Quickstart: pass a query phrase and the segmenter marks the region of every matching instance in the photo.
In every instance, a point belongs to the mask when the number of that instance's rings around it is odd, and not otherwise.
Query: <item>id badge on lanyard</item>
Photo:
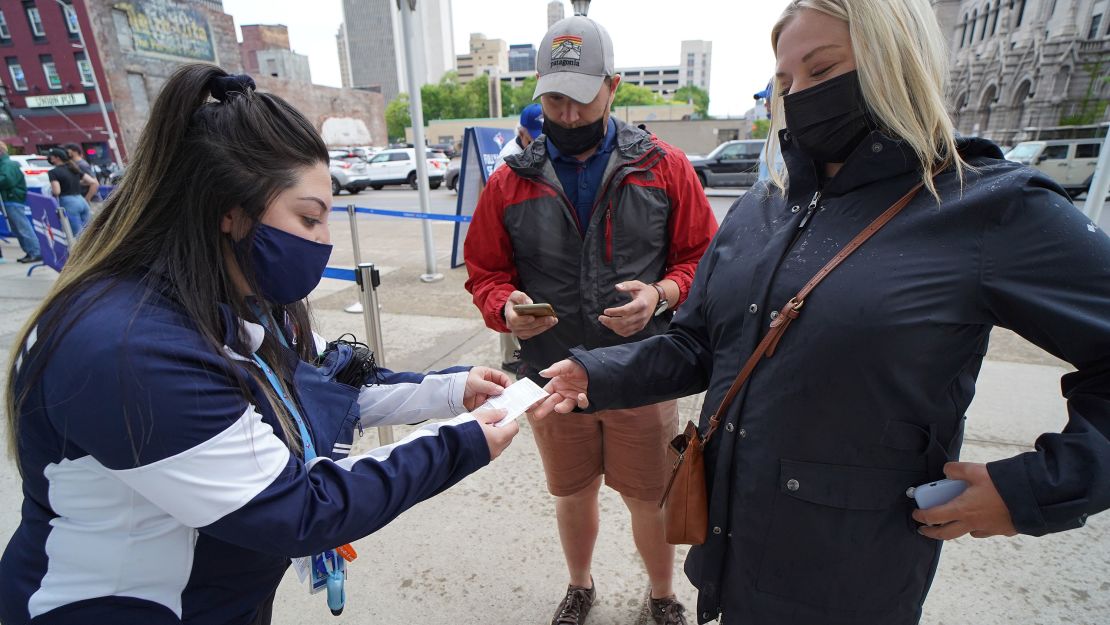
[[[332,613],[337,616],[342,613],[345,603],[344,583],[347,575],[347,562],[352,561],[358,556],[349,544],[311,556],[292,559],[292,563],[302,582],[309,580],[310,593],[314,594],[326,589],[328,606]],[[274,391],[278,395],[297,424],[302,442],[304,458],[306,465],[317,456],[309,431],[295,403],[285,390],[272,369],[256,354],[252,354],[253,361],[261,368]]]

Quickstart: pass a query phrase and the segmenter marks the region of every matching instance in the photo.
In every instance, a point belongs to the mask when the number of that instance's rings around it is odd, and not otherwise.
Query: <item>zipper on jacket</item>
[[[799,224],[797,228],[799,231],[805,228],[815,212],[821,197],[821,190],[816,191],[809,204],[806,212]]]
[[[605,259],[606,263],[612,263],[613,244],[612,219],[612,201],[607,208],[605,218]]]

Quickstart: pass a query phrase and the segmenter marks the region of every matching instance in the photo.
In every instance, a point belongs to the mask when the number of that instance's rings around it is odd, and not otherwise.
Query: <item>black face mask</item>
[[[568,128],[554,123],[545,118],[543,125],[543,133],[561,154],[572,156],[576,156],[598,146],[604,137],[606,126],[605,114],[596,121],[587,125],[574,128]]]
[[[851,71],[794,94],[786,95],[783,100],[787,128],[801,149],[818,162],[829,163],[843,163],[854,149],[876,126],[863,98],[857,72]]]

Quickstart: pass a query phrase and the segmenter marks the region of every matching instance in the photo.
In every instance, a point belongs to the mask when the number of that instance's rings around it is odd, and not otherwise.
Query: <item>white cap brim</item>
[[[587,104],[594,101],[600,91],[604,76],[597,76],[570,71],[553,71],[538,78],[537,84],[534,93],[533,100],[547,93],[556,93],[564,95],[580,103]]]

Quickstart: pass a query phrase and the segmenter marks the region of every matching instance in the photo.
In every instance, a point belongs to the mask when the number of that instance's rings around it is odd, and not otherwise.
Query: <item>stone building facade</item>
[[[134,149],[162,85],[183,62],[208,62],[216,64],[232,74],[244,71],[234,20],[211,3],[180,0],[87,0],[85,4],[99,53],[98,64],[107,70],[104,87],[110,96],[120,128],[120,140],[126,153]],[[381,94],[313,85],[260,74],[253,76],[260,90],[276,93],[301,111],[330,142],[337,143],[328,136],[350,138],[352,144],[384,145],[387,141],[383,99]]]
[[[951,56],[948,98],[957,129],[961,134],[982,136],[1004,145],[1066,131],[1045,130],[1070,125],[1072,134],[1096,133],[1093,126],[1110,121],[1107,104],[1110,100],[1110,0],[931,0],[941,25],[949,39]]]

